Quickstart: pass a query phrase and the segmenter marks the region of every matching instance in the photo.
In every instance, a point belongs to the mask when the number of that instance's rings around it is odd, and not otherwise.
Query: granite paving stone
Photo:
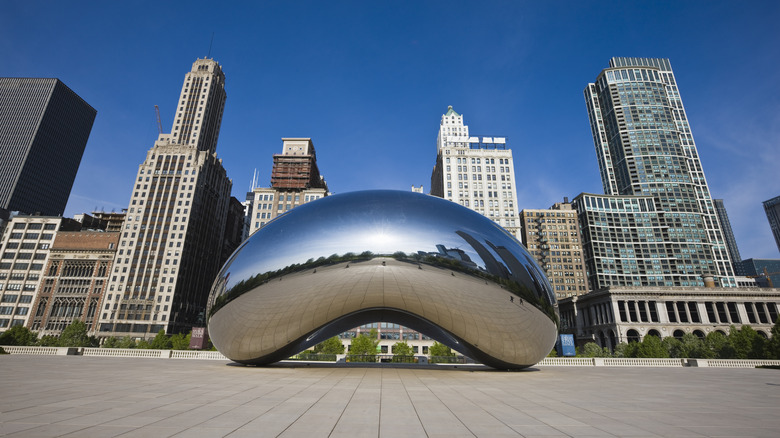
[[[0,436],[19,437],[265,437],[471,437],[780,437],[780,371],[768,369],[615,367],[535,367],[523,372],[506,372],[478,366],[315,364],[285,362],[266,367],[248,367],[222,361],[101,357],[0,355]]]

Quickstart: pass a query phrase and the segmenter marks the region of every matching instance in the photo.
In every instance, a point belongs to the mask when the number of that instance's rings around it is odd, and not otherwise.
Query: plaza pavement
[[[310,365],[290,362],[269,367],[243,367],[224,361],[53,356],[0,355],[0,435],[12,437],[302,437],[443,437],[466,436],[493,437],[701,437],[780,437],[780,370],[761,369],[612,367],[539,367],[520,372],[498,371],[483,367],[390,366]]]

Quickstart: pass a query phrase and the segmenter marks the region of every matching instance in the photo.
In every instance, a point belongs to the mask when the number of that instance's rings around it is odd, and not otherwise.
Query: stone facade
[[[464,124],[463,116],[455,111],[449,106],[447,112],[442,116],[437,141],[437,157],[431,178],[431,195],[443,198],[467,207],[489,218],[503,227],[519,240],[521,239],[521,229],[518,211],[512,150],[508,148],[504,137],[482,137],[469,135],[469,126]]]
[[[613,348],[620,342],[640,341],[647,335],[682,337],[684,333],[692,333],[701,338],[711,332],[719,331],[727,335],[731,325],[738,327],[749,325],[763,335],[768,337],[780,311],[780,289],[754,288],[707,288],[699,287],[677,288],[651,287],[621,287],[603,289],[580,296],[568,298],[559,301],[562,333],[574,334],[578,345],[593,341],[603,347]]]
[[[34,310],[27,325],[32,330],[38,332],[40,336],[49,335],[57,335],[75,319],[84,321],[89,332],[96,332],[101,308],[118,243],[120,233],[113,232],[79,231],[58,233],[50,250],[48,262],[33,306]]]

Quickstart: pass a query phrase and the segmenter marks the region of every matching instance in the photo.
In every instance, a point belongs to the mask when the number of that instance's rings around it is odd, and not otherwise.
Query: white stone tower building
[[[512,151],[508,148],[504,137],[471,136],[462,116],[449,106],[447,112],[442,116],[437,141],[437,160],[431,176],[431,194],[458,203],[490,218],[513,234],[516,238],[521,239],[520,224],[515,186],[514,168],[512,160]]]

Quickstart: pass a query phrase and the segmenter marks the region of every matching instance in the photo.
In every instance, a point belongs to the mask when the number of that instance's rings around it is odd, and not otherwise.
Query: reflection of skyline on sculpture
[[[498,368],[515,368],[531,365],[549,353],[556,332],[557,316],[552,288],[520,243],[502,228],[484,216],[449,201],[412,192],[368,191],[333,196],[300,206],[261,228],[236,252],[220,273],[209,300],[208,321],[215,345],[228,357],[239,362],[263,364],[281,360],[344,330],[373,320],[399,323],[433,337],[474,358]]]
[[[262,235],[263,245],[282,249],[270,254],[258,247],[260,239],[247,239],[239,250],[253,251],[258,256],[237,265],[232,257],[226,264],[230,269],[231,274],[226,288],[257,273],[257,267],[264,266],[263,272],[275,271],[306,260],[351,252],[358,254],[365,251],[370,251],[375,254],[390,254],[401,251],[411,255],[420,251],[429,252],[439,251],[434,244],[422,249],[418,243],[429,241],[430,234],[441,234],[437,227],[442,223],[434,218],[416,218],[418,226],[423,225],[422,229],[409,226],[411,218],[399,211],[380,210],[399,219],[395,222],[386,219],[378,223],[363,224],[360,217],[341,217],[342,223],[325,229],[310,227],[317,220],[308,217],[307,212],[315,207],[324,215],[329,213],[330,202],[336,196],[331,196],[299,206],[284,215],[286,219],[281,226],[275,219],[254,234]],[[467,233],[473,231],[474,223],[459,223],[445,239],[436,243],[450,248],[463,250],[480,267],[485,268],[485,263],[474,248],[464,239],[458,237],[455,232]],[[472,217],[472,221],[484,219],[480,214],[468,210]],[[497,234],[509,235],[501,227],[494,225]],[[386,191],[373,191],[370,193],[380,193]],[[364,201],[371,204],[371,198]],[[367,211],[362,219],[369,216]],[[372,211],[375,215],[380,211]],[[356,227],[359,231],[353,232]]]

